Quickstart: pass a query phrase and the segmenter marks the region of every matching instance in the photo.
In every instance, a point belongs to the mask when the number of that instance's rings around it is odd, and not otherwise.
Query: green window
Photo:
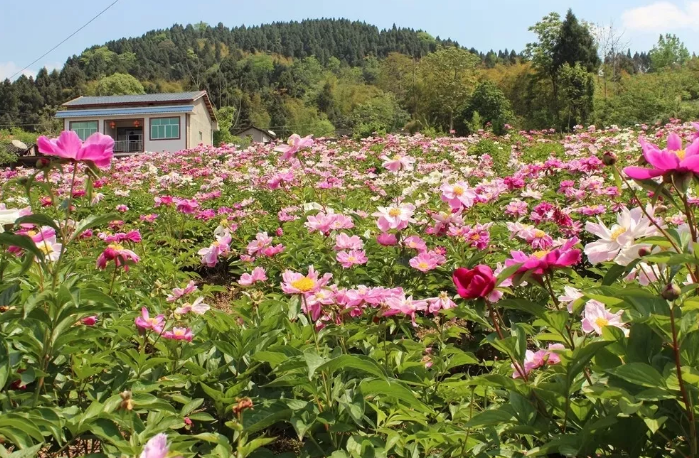
[[[70,130],[76,132],[81,140],[85,141],[88,137],[98,131],[98,121],[82,121],[78,122],[70,122]]]
[[[171,139],[176,139],[180,138],[180,118],[157,118],[150,121],[151,134],[150,136],[152,140]]]

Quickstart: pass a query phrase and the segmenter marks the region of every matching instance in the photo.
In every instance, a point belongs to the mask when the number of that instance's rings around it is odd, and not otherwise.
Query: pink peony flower
[[[445,310],[453,308],[457,306],[455,302],[450,298],[447,292],[441,292],[439,296],[435,298],[427,299],[428,305],[428,311],[436,315],[440,310]]]
[[[350,268],[355,265],[361,265],[365,264],[368,260],[364,251],[362,250],[353,250],[349,251],[341,251],[337,253],[336,258],[343,268]]]
[[[292,158],[298,151],[304,148],[311,147],[314,143],[311,135],[302,138],[297,134],[292,134],[289,138],[286,145],[278,145],[275,149],[275,151],[283,153],[281,157],[282,160],[288,160]]]
[[[167,298],[167,302],[173,302],[180,298],[197,290],[198,288],[192,279],[185,288],[174,288],[171,293]]]
[[[398,241],[396,235],[395,235],[391,233],[383,232],[377,236],[377,241],[380,245],[385,246],[393,246],[397,245]]]
[[[128,262],[138,263],[141,259],[137,254],[130,250],[126,249],[121,245],[117,243],[112,243],[101,253],[97,260],[96,265],[97,268],[103,270],[105,269],[109,261],[114,261],[117,268],[123,266],[125,272],[129,270]]]
[[[175,309],[174,313],[178,315],[185,315],[191,312],[197,315],[202,315],[206,313],[211,307],[207,304],[203,303],[204,298],[199,296],[192,304],[186,303],[181,307]]]
[[[114,141],[111,137],[98,133],[93,133],[83,144],[76,132],[70,131],[63,131],[57,139],[49,139],[44,136],[39,137],[37,141],[39,151],[44,154],[77,161],[83,161],[93,163],[102,170],[110,167],[113,151]]]
[[[281,286],[283,291],[288,294],[307,294],[316,292],[327,284],[332,278],[332,274],[328,273],[324,274],[320,279],[313,266],[310,265],[307,276],[287,269],[282,275],[283,282]]]
[[[158,334],[162,333],[162,329],[165,322],[165,317],[161,314],[153,318],[150,317],[147,308],[143,306],[141,315],[135,319],[135,323],[138,328],[142,330],[152,330]]]
[[[629,330],[623,327],[624,323],[620,320],[623,313],[621,310],[615,313],[611,313],[602,303],[595,301],[589,301],[586,305],[583,313],[582,330],[586,333],[596,332],[598,335],[602,335],[602,331],[605,326],[614,326],[622,329],[627,336],[629,331]]]
[[[421,253],[427,251],[427,246],[424,240],[417,236],[411,236],[404,239],[403,242],[404,245],[409,248],[414,249]]]
[[[418,256],[414,257],[409,260],[409,264],[414,268],[423,272],[427,272],[436,268],[443,264],[446,260],[444,256],[435,253],[435,252],[430,251],[428,252],[423,252],[418,254]]]
[[[166,458],[168,454],[169,448],[167,444],[167,437],[165,433],[160,433],[150,439],[146,444],[139,458]]]
[[[381,165],[392,172],[397,172],[403,169],[409,171],[413,170],[416,159],[409,156],[405,156],[397,154],[392,157],[389,157],[385,155],[380,158],[385,161]]]
[[[469,188],[468,184],[461,182],[453,184],[444,184],[439,188],[442,192],[441,199],[449,204],[450,207],[454,210],[458,209],[462,207],[469,208],[473,205],[477,196],[475,192]]]
[[[401,230],[406,228],[410,222],[414,222],[413,216],[415,208],[414,204],[405,203],[397,206],[389,207],[378,207],[378,211],[372,214],[372,216],[378,217],[377,226],[381,231],[386,232],[391,229],[396,230]]]
[[[558,364],[561,360],[559,355],[553,350],[566,350],[563,344],[550,344],[547,350],[538,350],[536,353],[530,350],[526,350],[524,363],[522,367],[525,375],[527,375],[533,370],[548,364],[549,365]],[[521,376],[520,371],[512,364],[513,373],[512,378],[518,378]]]
[[[178,327],[173,327],[172,330],[163,332],[162,334],[163,338],[174,340],[185,340],[191,342],[193,338],[192,330],[188,328]]]
[[[267,280],[265,269],[261,267],[257,267],[250,273],[246,273],[242,274],[238,282],[242,286],[249,286],[257,282],[263,282]]]
[[[361,239],[357,236],[349,236],[345,233],[341,233],[336,236],[334,249],[337,251],[344,250],[359,250],[363,249],[363,243]]]
[[[256,239],[250,242],[247,247],[248,254],[252,256],[256,254],[272,244],[273,239],[265,232],[261,232],[256,235]]]
[[[226,233],[225,235],[216,238],[216,240],[207,248],[203,248],[198,251],[198,255],[201,256],[201,263],[209,267],[215,267],[218,262],[218,257],[229,253],[231,238],[230,234]]]
[[[671,133],[668,137],[667,142],[667,146],[664,150],[660,150],[657,146],[647,142],[642,138],[638,140],[642,145],[643,155],[645,159],[652,168],[647,168],[635,166],[624,167],[624,173],[633,179],[644,180],[653,178],[671,173],[681,174],[688,173],[699,175],[699,141],[695,140],[684,149],[681,138],[676,133]]]
[[[511,251],[512,258],[505,261],[506,268],[516,264],[522,264],[516,274],[520,275],[530,271],[536,276],[540,276],[552,270],[569,267],[578,263],[581,258],[581,250],[572,248],[578,243],[578,238],[573,238],[565,242],[563,246],[550,251],[546,250],[536,252],[530,255],[528,255],[520,251]]]

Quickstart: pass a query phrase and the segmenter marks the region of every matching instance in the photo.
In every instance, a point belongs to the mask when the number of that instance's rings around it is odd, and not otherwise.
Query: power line
[[[103,10],[74,32],[62,41],[41,56],[21,70],[12,75],[9,80],[12,80],[16,76],[23,72],[38,62],[63,44],[82,30],[108,10],[121,0],[115,0],[108,6]]]

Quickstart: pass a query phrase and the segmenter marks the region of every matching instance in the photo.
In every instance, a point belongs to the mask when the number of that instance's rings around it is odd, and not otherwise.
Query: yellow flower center
[[[606,319],[602,317],[598,317],[595,321],[595,324],[600,328],[602,328],[608,325],[609,323],[610,322]]]
[[[122,245],[117,243],[112,243],[114,244],[110,244],[109,247],[116,251],[120,251],[124,249]]]
[[[612,230],[611,237],[612,241],[615,241],[622,235],[627,231],[627,229],[623,227],[618,227],[618,228],[613,231]]]
[[[392,159],[395,161],[397,161],[401,160],[402,157],[400,155],[396,154]]]
[[[41,252],[42,251],[45,255],[47,255],[54,252],[53,246],[51,244],[44,242],[42,242],[37,246]]]
[[[475,233],[470,236],[470,240],[471,240],[475,241],[480,240],[481,237],[479,233]]]
[[[158,318],[150,318],[146,321],[148,321],[148,323],[154,326],[158,325],[159,323],[157,319]]]
[[[213,247],[218,247],[220,244],[220,242],[216,241],[215,240],[212,244]]]
[[[532,255],[538,259],[542,259],[550,252],[547,250],[541,250],[534,253]]]
[[[547,235],[546,234],[544,231],[537,229],[533,231],[535,238],[543,238]]]
[[[401,210],[398,208],[391,208],[388,213],[390,216],[395,217],[400,216],[401,214]]]
[[[229,227],[229,221],[226,219],[222,219],[220,223],[220,226],[225,228]]]
[[[684,160],[686,155],[686,151],[683,149],[679,150],[678,149],[675,153],[677,157],[681,160]]]
[[[455,195],[459,196],[463,195],[464,191],[464,188],[460,186],[456,185],[454,186],[453,187],[453,191]]]
[[[35,231],[31,230],[27,232],[27,235],[30,237],[32,237],[36,235],[38,233]]]
[[[357,261],[356,257],[352,256],[349,256],[348,259],[349,262],[355,262]]]
[[[183,336],[186,334],[186,330],[184,329],[174,329],[173,334],[176,336]]]
[[[309,291],[314,288],[316,282],[312,279],[304,276],[299,279],[292,282],[291,286],[300,291],[305,292]]]
[[[420,262],[418,265],[419,268],[424,269],[428,269],[429,267],[429,265],[425,262]]]

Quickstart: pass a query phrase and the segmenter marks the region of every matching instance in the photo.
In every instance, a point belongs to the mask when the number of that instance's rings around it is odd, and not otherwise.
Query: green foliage
[[[685,46],[676,35],[671,34],[660,35],[658,42],[649,53],[652,71],[659,71],[670,68],[675,68],[683,65],[689,60],[690,56],[689,52]]]
[[[559,70],[560,74],[559,78],[560,82],[561,108],[561,118],[566,129],[571,130],[573,126],[585,124],[589,120],[593,110],[594,90],[595,88],[593,76],[589,73],[577,62],[574,67],[566,63]]]
[[[219,127],[218,131],[214,132],[214,145],[226,144],[233,143],[233,138],[232,129],[237,118],[237,109],[234,107],[222,107],[216,111]]]
[[[504,133],[504,125],[513,122],[514,116],[509,101],[503,92],[491,81],[485,80],[477,85],[466,108],[463,112],[464,121],[468,124],[469,131],[473,132],[484,127],[486,123],[491,123],[495,133],[500,134]]]
[[[384,93],[365,102],[357,105],[352,112],[352,120],[355,127],[355,133],[362,137],[370,136],[375,132],[385,133],[394,131],[402,128],[409,119],[409,115],[400,107],[392,93]]]
[[[143,85],[134,77],[127,74],[116,73],[114,74],[100,79],[96,88],[96,95],[103,96],[125,95],[146,94]]]

